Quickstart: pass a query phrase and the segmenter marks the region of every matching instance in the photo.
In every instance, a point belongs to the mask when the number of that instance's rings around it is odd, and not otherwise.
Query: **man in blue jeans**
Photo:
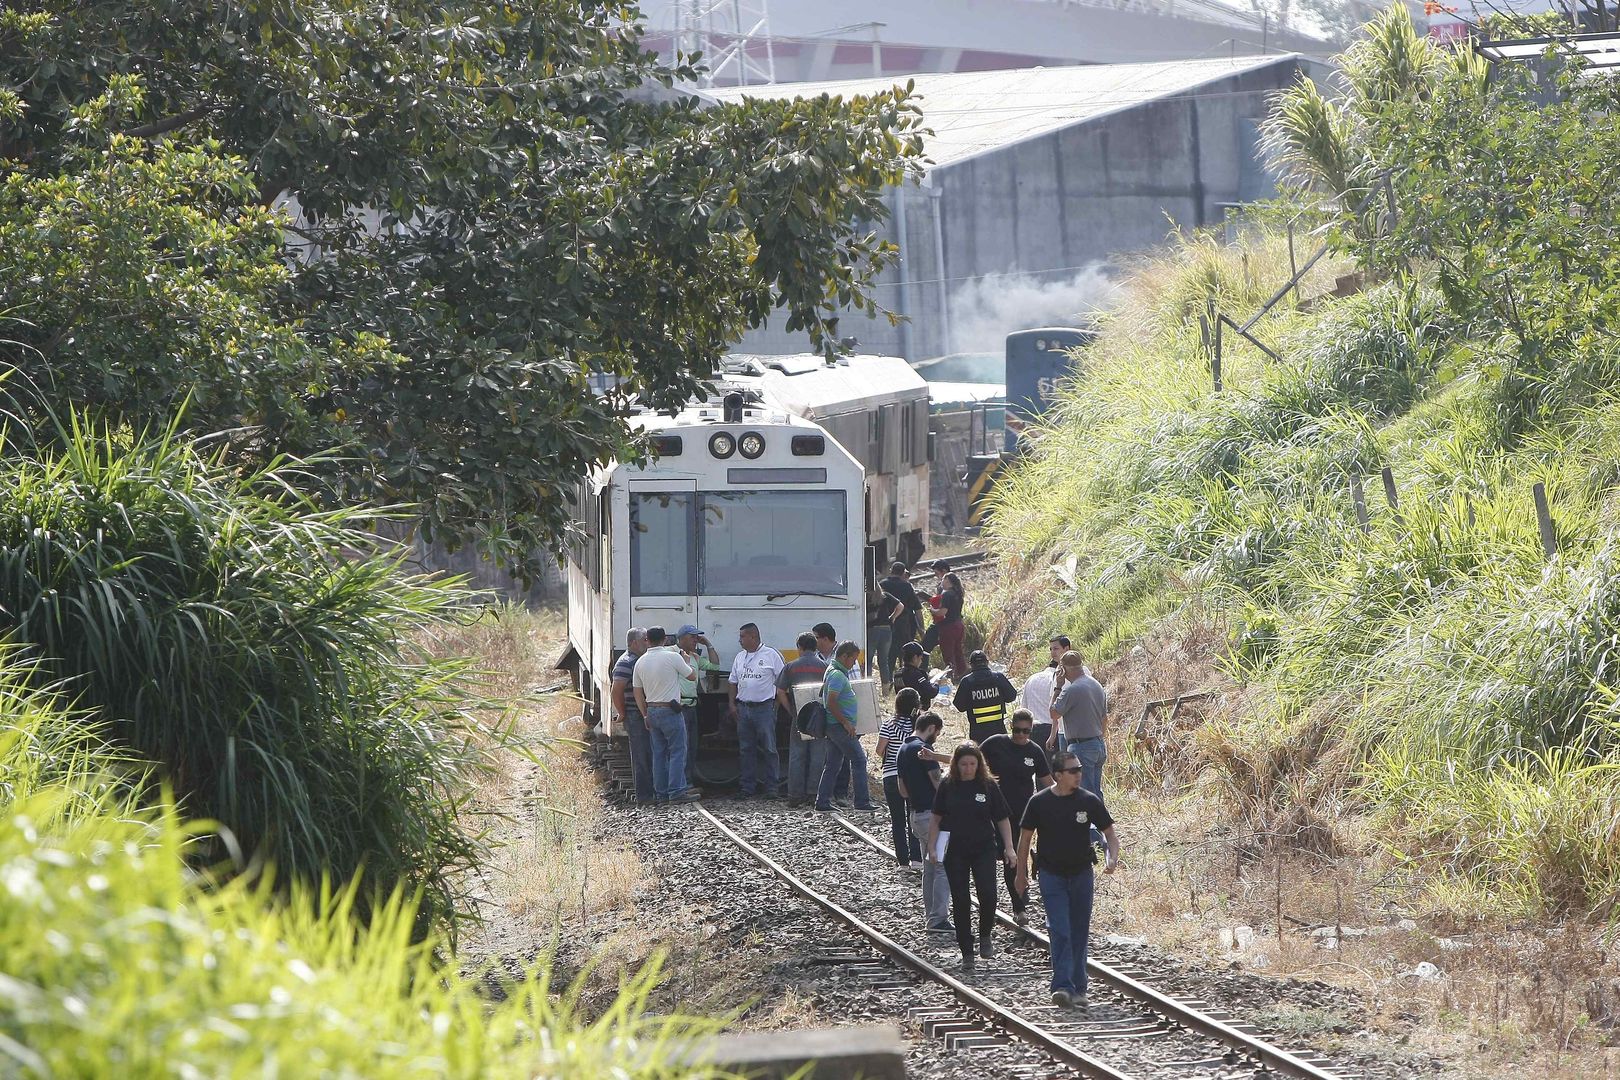
[[[855,811],[869,812],[875,809],[871,800],[865,754],[856,727],[856,695],[851,684],[852,670],[860,655],[860,647],[855,641],[846,641],[838,646],[824,678],[821,697],[828,713],[827,756],[822,772],[815,805],[817,811],[829,812],[833,810],[832,799],[835,782],[841,767],[847,759],[850,767],[850,787]]]
[[[736,725],[739,745],[739,797],[746,798],[758,795],[771,799],[777,798],[779,757],[776,740],[778,715],[777,682],[786,665],[777,649],[762,644],[760,632],[756,624],[749,621],[739,629],[739,651],[735,654],[728,677],[729,713]]]
[[[1052,763],[1053,785],[1032,797],[1024,811],[1018,843],[1016,885],[1020,891],[1028,891],[1030,850],[1034,840],[1041,897],[1046,912],[1052,967],[1051,990],[1054,1005],[1087,1008],[1087,961],[1094,888],[1095,848],[1090,841],[1091,828],[1099,828],[1108,848],[1103,873],[1112,874],[1119,864],[1119,847],[1113,821],[1099,795],[1080,787],[1081,764],[1074,754],[1064,751],[1054,755]]]
[[[617,725],[623,728],[629,743],[636,803],[642,806],[652,805],[655,800],[650,735],[645,719],[631,695],[631,684],[635,663],[649,646],[647,634],[644,629],[632,627],[627,634],[626,649],[616,661],[612,669],[610,699]]]
[[[685,660],[678,645],[649,648],[636,663],[631,677],[635,703],[647,720],[651,743],[655,797],[660,804],[698,801],[700,794],[688,785],[686,774],[687,728],[681,702],[681,681],[695,678],[695,671]],[[662,628],[648,628],[648,638],[663,638]]]
[[[1071,650],[1062,655],[1054,683],[1052,703],[1049,712],[1054,725],[1048,748],[1055,748],[1061,736],[1067,750],[1077,756],[1081,767],[1080,788],[1103,797],[1102,772],[1107,758],[1106,735],[1107,699],[1105,689],[1085,668],[1081,654]],[[1098,840],[1097,833],[1093,829],[1093,844]]]

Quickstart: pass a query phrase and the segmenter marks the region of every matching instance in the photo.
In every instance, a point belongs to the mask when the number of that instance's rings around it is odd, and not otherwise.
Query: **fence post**
[[[1399,517],[1398,495],[1391,466],[1385,466],[1382,470],[1382,478],[1385,496],[1391,510]]]
[[[1534,500],[1540,536],[1545,558],[1550,561],[1558,552],[1558,540],[1551,516],[1544,483],[1538,482],[1533,485],[1532,492]]]
[[[1370,533],[1370,520],[1366,504],[1361,473],[1353,471],[1350,475],[1350,491],[1358,524],[1364,534]]]
[[[1211,359],[1212,376],[1214,393],[1219,394],[1223,391],[1222,362],[1224,320],[1217,317],[1214,328],[1214,349]]]
[[[1296,308],[1300,302],[1299,275],[1296,258],[1294,232],[1294,222],[1290,218],[1287,228],[1287,243],[1290,262],[1291,278],[1294,294],[1294,300]]]

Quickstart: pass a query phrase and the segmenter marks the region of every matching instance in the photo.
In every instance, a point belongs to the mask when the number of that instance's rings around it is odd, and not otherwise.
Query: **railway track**
[[[861,939],[882,962],[947,989],[960,1007],[911,1009],[907,1019],[954,1048],[968,1051],[1017,1041],[1033,1056],[1025,1076],[1076,1074],[1089,1077],[1141,1080],[1175,1077],[1231,1080],[1287,1076],[1316,1080],[1348,1080],[1356,1074],[1330,1071],[1327,1062],[1288,1053],[1201,1001],[1167,995],[1144,981],[1154,974],[1137,967],[1092,963],[1092,1007],[1085,1011],[1058,1008],[1047,1001],[1046,938],[1038,932],[1021,928],[1001,917],[1017,934],[1000,936],[997,960],[981,962],[977,974],[954,974],[956,943],[931,941],[921,927],[918,877],[895,870],[886,844],[846,818],[835,819],[849,838],[842,852],[870,862],[873,848],[891,860],[875,881],[848,872],[849,866],[799,836],[800,828],[827,833],[818,822],[761,805],[718,802],[696,808],[697,816],[771,875]],[[880,985],[898,974],[872,956],[847,947],[825,950],[824,962],[848,964],[851,977]]]
[[[1087,968],[1093,983],[1100,982],[1122,997],[1139,1003],[1171,1023],[1211,1038],[1276,1075],[1313,1080],[1345,1080],[1345,1075],[1329,1071],[1330,1062],[1319,1058],[1294,1055],[1262,1039],[1251,1028],[1214,1009],[1203,1008],[1204,1002],[1186,1000],[1157,990],[1143,980],[1151,976],[1149,972],[1088,958]],[[841,814],[834,818],[838,825],[886,858],[892,855],[889,846]],[[1032,926],[1019,926],[1006,911],[998,910],[996,919],[1001,926],[1049,950],[1049,938]]]

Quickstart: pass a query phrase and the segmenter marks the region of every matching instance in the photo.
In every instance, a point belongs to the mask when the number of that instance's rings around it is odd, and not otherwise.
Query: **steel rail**
[[[728,839],[778,876],[796,892],[860,933],[880,951],[902,965],[946,987],[961,1001],[986,1015],[995,1023],[1015,1033],[1025,1041],[1036,1045],[1084,1075],[1102,1080],[1133,1080],[1130,1076],[1091,1056],[995,1002],[865,923],[860,918],[817,891],[743,838],[706,808],[699,805],[696,810]]]
[[[1126,996],[1190,1030],[1203,1034],[1247,1055],[1276,1072],[1305,1080],[1341,1080],[1338,1076],[1260,1039],[1250,1035],[1088,956],[1087,965],[1090,975]],[[841,826],[877,850],[892,858],[894,852],[879,839],[839,813],[833,817]],[[1021,926],[1005,912],[997,909],[997,922],[1050,948],[1050,940],[1045,934],[1026,926]]]

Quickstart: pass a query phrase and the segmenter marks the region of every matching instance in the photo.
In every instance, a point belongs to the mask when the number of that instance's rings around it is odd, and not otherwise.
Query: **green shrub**
[[[452,873],[476,859],[481,847],[455,819],[468,779],[484,753],[462,665],[418,658],[409,643],[414,629],[443,614],[458,594],[448,587],[405,576],[353,513],[320,511],[294,493],[290,466],[241,477],[179,442],[74,430],[64,436],[64,448],[0,461],[0,614],[8,639],[30,651],[40,680],[61,685],[98,737],[153,765],[188,814],[218,821],[247,855],[271,859],[284,879],[348,881],[364,870],[368,896],[400,886],[422,890],[430,917],[449,916],[457,895]]]
[[[184,866],[200,832],[169,811],[135,818],[103,803],[100,812],[64,822],[62,805],[78,796],[58,787],[7,805],[0,819],[0,953],[7,957],[0,981],[0,1076],[116,1076],[130,1080],[284,1074],[305,1077],[636,1077],[711,1076],[715,1070],[670,1065],[671,1041],[714,1029],[719,1023],[650,1018],[644,1013],[657,965],[626,981],[614,1005],[592,1021],[578,1014],[574,992],[558,994],[538,968],[490,1003],[478,973],[463,973],[437,960],[448,944],[436,936],[413,941],[418,913],[397,891],[374,906],[363,923],[357,916],[358,889],[293,889],[283,901],[245,878],[212,888]]]

